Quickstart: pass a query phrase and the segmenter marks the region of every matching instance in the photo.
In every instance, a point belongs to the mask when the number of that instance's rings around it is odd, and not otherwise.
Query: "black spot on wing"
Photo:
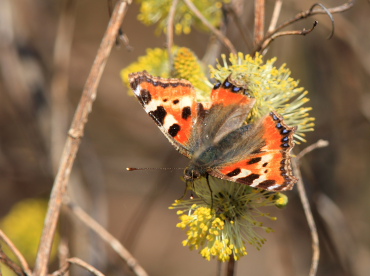
[[[152,111],[151,110],[148,114],[160,125],[162,125],[164,124],[164,120],[167,114],[167,113],[163,106],[158,106],[156,110]]]
[[[252,185],[254,180],[258,179],[260,175],[256,174],[251,174],[247,176],[242,178],[238,178],[237,181],[240,182],[244,183],[248,185]]]
[[[181,128],[178,124],[174,124],[169,128],[168,133],[173,137],[175,137],[181,129]]]
[[[189,107],[184,107],[182,110],[182,117],[184,120],[188,119],[191,115],[191,108]]]
[[[276,181],[274,180],[267,180],[260,182],[257,187],[260,188],[264,189],[268,189],[271,186],[276,184]]]
[[[152,99],[150,91],[146,89],[141,89],[140,92],[140,98],[143,104],[147,105]]]
[[[255,149],[255,150],[250,153],[252,154],[258,154],[263,153],[266,151],[262,151],[261,148],[259,148]]]
[[[175,100],[173,100],[173,104],[175,104],[175,105],[179,103],[179,100],[177,99]]]
[[[256,157],[251,159],[246,163],[248,164],[251,165],[249,164],[254,164],[260,162],[261,161],[261,157]]]
[[[227,176],[232,177],[237,175],[241,172],[240,168],[237,168],[232,171],[226,174]]]

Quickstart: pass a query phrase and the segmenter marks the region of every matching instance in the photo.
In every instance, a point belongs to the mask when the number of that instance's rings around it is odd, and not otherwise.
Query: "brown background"
[[[324,15],[308,19],[295,25],[297,29],[310,28],[314,19],[319,20],[319,27],[306,37],[294,36],[280,38],[272,44],[267,57],[278,56],[277,66],[286,62],[296,78],[310,93],[312,113],[316,118],[316,131],[307,135],[308,143],[296,147],[296,152],[319,139],[327,139],[330,143],[329,147],[316,150],[307,155],[302,164],[303,178],[319,230],[322,254],[318,275],[369,275],[370,216],[370,83],[369,79],[370,67],[370,4],[366,1],[358,1],[352,9],[342,14],[335,14],[335,36],[330,40],[324,39],[330,32],[330,19]],[[197,252],[192,252],[180,245],[186,234],[174,226],[178,221],[175,212],[168,210],[168,206],[183,194],[184,184],[180,179],[182,170],[126,172],[125,167],[185,167],[188,161],[173,149],[133,97],[129,97],[119,77],[120,70],[145,53],[145,48],[165,47],[165,36],[154,36],[154,27],[147,27],[137,21],[138,6],[133,3],[124,21],[123,29],[130,40],[133,51],[127,51],[124,47],[114,49],[106,67],[73,171],[70,187],[72,197],[126,245],[150,275],[216,275],[217,263],[203,260]],[[4,26],[6,30],[13,30],[14,43],[8,44],[7,31],[1,30],[0,67],[0,217],[5,215],[15,203],[25,198],[48,197],[53,181],[53,164],[50,152],[56,152],[57,159],[76,105],[109,18],[106,1],[78,0],[74,14],[75,24],[69,72],[68,90],[60,121],[51,120],[51,111],[54,107],[51,98],[51,84],[57,73],[53,65],[54,44],[60,33],[57,28],[62,1],[23,0],[3,1],[1,17],[12,16]],[[270,209],[271,213],[279,218],[276,222],[266,221],[267,225],[275,229],[275,233],[263,234],[268,240],[260,252],[248,246],[249,255],[237,263],[238,275],[308,275],[311,256],[310,235],[296,190],[287,193],[290,203],[285,210]],[[79,223],[64,214],[60,230],[69,234],[72,253],[96,266],[108,275],[124,275],[127,271],[114,253]],[[205,33],[194,31],[189,36],[175,37],[175,44],[192,48],[199,57],[203,57],[208,39]],[[280,22],[311,6],[316,1],[284,1]],[[239,50],[248,53],[234,25],[230,23],[228,34]],[[253,15],[253,8],[247,3],[242,16],[246,27],[250,32]],[[62,132],[59,142],[50,142],[52,128]],[[268,1],[266,16],[270,18],[273,4]],[[337,1],[324,1],[327,7],[338,5]],[[75,275],[82,275],[82,270],[76,270]]]

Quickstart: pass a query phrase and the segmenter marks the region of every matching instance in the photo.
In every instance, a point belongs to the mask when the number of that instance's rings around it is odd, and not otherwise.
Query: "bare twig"
[[[255,18],[254,25],[254,44],[255,46],[260,44],[264,37],[264,31],[265,11],[265,0],[255,0],[255,13],[254,20]]]
[[[269,30],[268,32],[265,36],[256,47],[255,52],[259,51],[263,51],[265,48],[262,47],[262,45],[265,45],[265,41],[271,38],[271,36],[272,36],[277,33],[282,29],[298,21],[309,17],[314,15],[321,14],[328,14],[331,19],[332,19],[331,13],[332,14],[342,12],[343,12],[349,9],[354,5],[354,1],[350,0],[344,4],[333,8],[326,8],[324,9],[322,4],[316,4],[312,5],[309,9],[303,12],[298,13],[297,15],[279,25],[278,27],[271,31]],[[321,6],[321,9],[313,9],[317,6]]]
[[[32,271],[30,269],[27,262],[23,256],[17,248],[13,243],[1,229],[0,231],[0,239],[4,241],[5,243],[18,259],[21,265],[23,270],[26,275],[32,275]]]
[[[335,27],[334,22],[334,18],[332,14],[324,5],[320,3],[317,3],[313,5],[310,10],[311,10],[311,12],[313,11],[316,6],[318,6],[326,12],[326,13],[330,18],[332,25],[331,32],[327,38],[328,39],[332,38],[332,37],[334,34]]]
[[[169,62],[170,66],[170,70],[172,71],[173,61],[173,56],[172,52],[173,44],[173,39],[174,19],[176,10],[179,0],[174,0],[172,3],[169,13],[168,17],[167,28],[167,46]]]
[[[51,156],[53,172],[57,172],[59,160],[64,146],[66,132],[68,128],[67,119],[68,121],[67,110],[68,102],[67,97],[69,78],[68,70],[70,62],[75,20],[75,12],[78,1],[70,0],[63,1],[63,6],[60,18],[58,23],[58,27],[54,50],[53,65],[54,65],[50,91],[51,95],[51,122],[50,126],[51,140]]]
[[[226,276],[233,276],[235,271],[235,267],[236,263],[234,258],[233,257],[232,255],[230,258],[230,259],[227,264]]]
[[[319,242],[318,235],[316,227],[307,197],[302,179],[301,173],[299,167],[299,163],[302,157],[315,149],[328,146],[329,142],[325,140],[320,139],[315,143],[309,146],[300,152],[294,159],[293,166],[294,174],[299,180],[297,184],[299,194],[305,214],[311,233],[313,254],[312,257],[312,261],[310,271],[310,276],[315,276],[317,271],[318,264],[320,255]]]
[[[225,5],[225,10],[231,14],[232,18],[234,21],[243,40],[243,41],[249,50],[250,50],[253,48],[252,44],[248,38],[247,39],[246,32],[247,31],[242,25],[242,23],[239,16],[238,16],[234,6],[232,5],[234,4],[228,4],[230,5]]]
[[[127,36],[123,31],[121,27],[120,27],[118,31],[117,37],[115,42],[116,46],[120,46],[120,42],[123,42],[124,45],[128,51],[130,51],[134,48],[129,44],[129,40]],[[107,0],[108,12],[110,18],[111,16],[113,11],[114,5],[114,1],[112,0]]]
[[[15,274],[19,276],[23,276],[28,275],[22,270],[23,269],[19,266],[13,261],[2,251],[1,246],[0,248],[0,263],[3,263],[12,270]],[[0,275],[2,275],[1,273],[1,269],[0,271]]]
[[[315,276],[316,274],[320,256],[319,240],[316,225],[313,217],[308,198],[307,197],[303,182],[301,173],[297,163],[296,159],[292,162],[293,166],[294,174],[298,179],[297,187],[300,198],[310,230],[312,242],[312,250],[313,250],[311,267],[310,269],[309,276]]]
[[[282,0],[276,0],[272,16],[268,30],[268,32],[272,32],[276,27],[277,23],[281,10],[282,4]]]
[[[346,3],[340,6],[332,8],[322,9],[315,9],[313,8],[317,6],[317,3],[312,6],[306,11],[299,13],[294,17],[291,19],[286,21],[277,27],[271,34],[275,33],[291,24],[314,15],[321,14],[328,14],[328,12],[331,14],[342,12],[343,12],[349,9],[353,6],[354,2],[355,1],[351,0]],[[319,6],[322,7],[322,5]]]
[[[325,147],[329,145],[329,142],[326,140],[321,139],[316,142],[317,143],[312,144],[304,149],[298,154],[297,153],[296,160],[299,161],[300,161],[302,157],[306,155],[308,153],[318,148],[320,148]]]
[[[58,254],[59,266],[62,268],[67,262],[69,255],[69,250],[68,246],[67,241],[64,237],[60,242],[58,248]],[[68,270],[64,275],[68,276]]]
[[[105,229],[78,206],[72,203],[69,199],[65,198],[64,203],[72,212],[75,215],[79,218],[81,222],[82,222],[96,233],[105,241],[109,244],[112,248],[127,264],[130,269],[138,276],[144,276],[148,275],[142,267],[138,263],[134,257],[130,254],[122,244]]]
[[[62,276],[67,274],[68,272],[71,264],[74,264],[79,266],[85,269],[93,274],[97,276],[104,276],[104,274],[91,265],[80,259],[75,257],[65,260],[67,261],[60,270],[56,271],[51,275],[56,276]]]
[[[52,242],[54,237],[56,227],[60,212],[61,203],[66,190],[71,171],[80,142],[83,136],[84,128],[94,100],[96,97],[96,91],[112,47],[114,44],[119,27],[122,23],[125,11],[131,1],[119,0],[116,5],[105,34],[103,38],[89,75],[86,82],[82,95],[70,128],[63,152],[58,172],[54,182],[43,230],[35,265],[34,274],[40,276],[44,276],[47,271],[47,265],[50,254]]]
[[[310,29],[306,30],[306,29],[301,30],[297,30],[281,32],[276,33],[269,38],[270,39],[265,40],[262,46],[261,47],[261,51],[265,50],[271,43],[271,42],[277,38],[282,36],[293,35],[302,35],[304,36],[312,32],[317,25],[318,23],[318,21],[314,21],[313,25]]]
[[[231,52],[235,54],[237,53],[235,48],[229,39],[222,34],[222,32],[217,29],[211,24],[207,21],[207,20],[203,15],[190,0],[183,0],[185,3],[194,14],[201,20],[203,24],[207,26],[217,37],[229,50]]]

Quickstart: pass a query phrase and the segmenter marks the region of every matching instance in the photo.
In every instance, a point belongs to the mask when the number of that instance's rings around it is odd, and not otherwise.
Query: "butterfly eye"
[[[215,84],[213,89],[217,89],[220,88],[221,84],[220,82],[219,82]]]

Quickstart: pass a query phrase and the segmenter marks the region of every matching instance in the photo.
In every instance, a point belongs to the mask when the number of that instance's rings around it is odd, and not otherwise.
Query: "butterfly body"
[[[209,102],[198,103],[195,98],[195,91],[190,82],[183,80],[154,77],[145,72],[141,72],[129,75],[132,89],[145,110],[153,119],[167,138],[175,147],[178,151],[189,158],[190,162],[184,172],[184,179],[189,181],[210,175],[223,179],[264,189],[278,191],[291,189],[297,180],[292,173],[290,157],[290,151],[293,146],[293,133],[295,129],[286,125],[280,115],[275,112],[270,113],[253,125],[246,125],[245,122],[256,100],[249,96],[246,87],[235,86],[230,79],[215,85]]]

